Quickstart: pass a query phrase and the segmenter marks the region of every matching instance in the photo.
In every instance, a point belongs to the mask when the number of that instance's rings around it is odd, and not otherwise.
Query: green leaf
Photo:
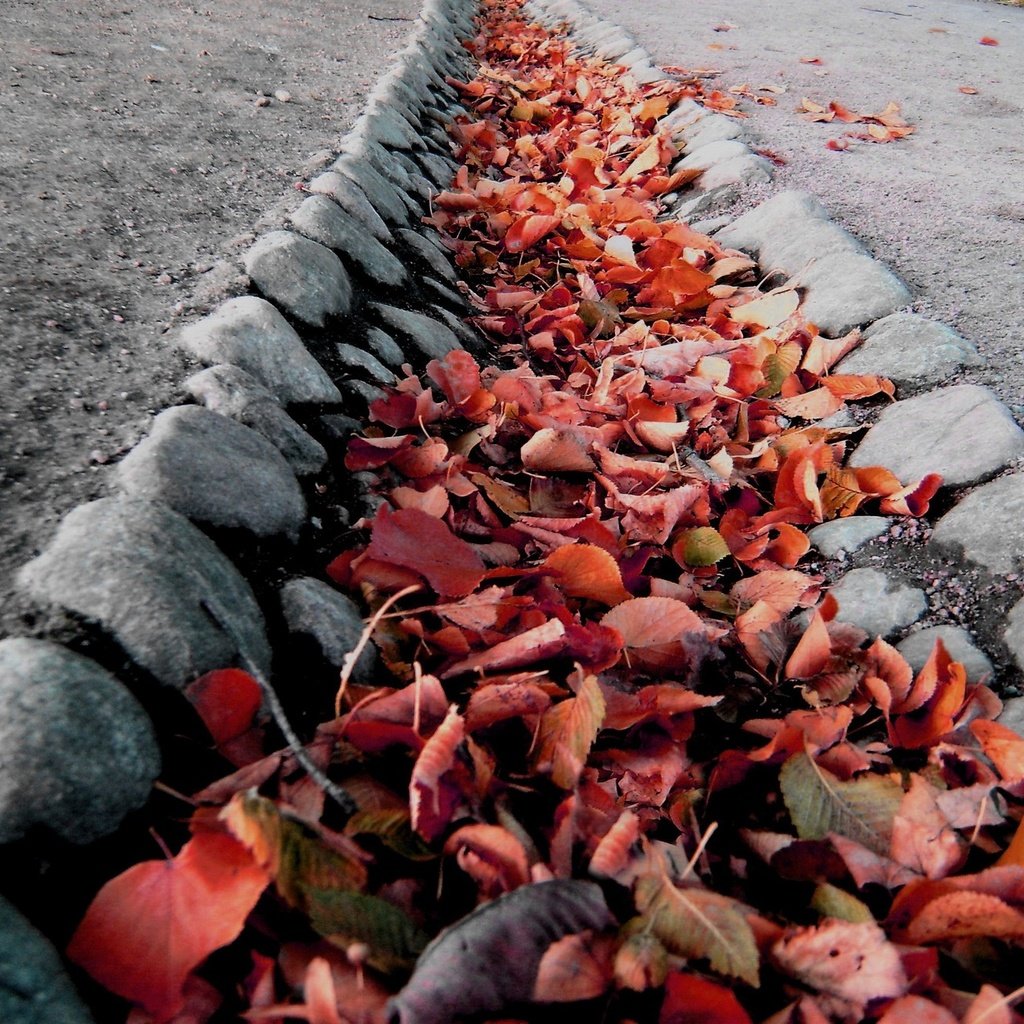
[[[589,675],[584,678],[575,697],[564,700],[547,710],[542,716],[537,742],[536,764],[539,771],[549,771],[555,784],[565,789],[574,789],[605,715],[606,704],[596,677]]]
[[[730,551],[724,539],[718,531],[712,527],[700,527],[682,531],[673,551],[681,554],[685,564],[696,567],[705,567],[713,565],[730,555]]]
[[[389,973],[410,969],[429,939],[403,911],[382,899],[371,895],[327,889],[312,889],[307,892],[310,921],[315,930],[334,945],[344,948],[355,942],[364,943],[369,949],[368,962],[377,969]]]
[[[877,775],[865,775],[850,781],[843,781],[819,766],[804,752],[789,758],[780,771],[780,785],[783,798],[798,836],[803,839],[824,839],[831,831],[853,840],[881,855],[888,854],[892,832],[892,824],[903,796],[902,788],[895,780]]]
[[[868,907],[861,900],[844,890],[829,883],[822,883],[817,886],[812,898],[811,907],[824,917],[836,918],[853,923],[875,922],[874,916]]]
[[[673,954],[690,958],[705,958],[718,974],[741,979],[756,988],[759,984],[759,955],[753,932],[739,904],[728,897],[700,888],[677,888],[663,875],[647,875],[638,880],[636,891],[636,907],[649,923],[651,933]]]
[[[414,861],[426,861],[434,859],[438,856],[412,829],[409,810],[402,808],[391,808],[387,809],[369,809],[356,812],[345,825],[345,833],[350,836],[363,835],[371,835],[381,840],[384,845],[404,858]]]

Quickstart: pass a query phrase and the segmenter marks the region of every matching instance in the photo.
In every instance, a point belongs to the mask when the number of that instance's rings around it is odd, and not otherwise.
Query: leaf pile
[[[254,683],[235,669],[198,680],[189,694],[234,773],[196,794],[191,839],[175,857],[139,865],[108,883],[83,920],[68,955],[136,1006],[131,1023],[232,1019],[435,1024],[461,1019],[535,1019],[546,1003],[585,1002],[596,1019],[627,1022],[1008,1021],[1024,933],[1024,739],[994,721],[1002,704],[985,685],[971,684],[940,643],[917,675],[892,646],[836,619],[836,603],[799,564],[809,547],[803,528],[872,505],[891,515],[923,515],[941,480],[900,481],[886,469],[845,467],[847,430],[826,423],[848,400],[893,395],[887,380],[831,372],[859,337],[827,339],[802,317],[796,288],[758,289],[753,262],[661,213],[659,197],[685,186],[689,173],[674,171],[673,105],[688,96],[731,109],[697,77],[639,87],[622,68],[576,54],[564,40],[522,20],[515,4],[492,2],[473,46],[481,72],[458,87],[468,112],[451,129],[462,169],[431,212],[463,270],[480,326],[493,336],[501,365],[482,368],[462,350],[432,362],[372,404],[366,430],[349,445],[346,467],[377,474],[380,508],[326,572],[373,607],[373,635],[391,675],[378,686],[344,684],[305,753],[358,807],[346,820],[287,750],[262,756]]]

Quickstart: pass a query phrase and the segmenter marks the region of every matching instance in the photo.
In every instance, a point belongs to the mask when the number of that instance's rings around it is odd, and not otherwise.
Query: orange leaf
[[[800,302],[798,291],[791,289],[770,293],[743,305],[730,307],[729,316],[734,322],[756,326],[766,329],[779,325],[795,312]]]
[[[611,981],[608,957],[596,955],[588,933],[568,935],[554,942],[547,948],[540,961],[532,998],[538,1002],[572,1002],[597,998],[607,989]],[[607,946],[599,952],[608,952]]]
[[[461,799],[461,793],[448,777],[455,765],[455,755],[465,736],[463,720],[453,704],[442,723],[426,742],[415,763],[410,780],[409,801],[412,828],[430,842],[438,837],[448,824]]]
[[[266,872],[255,864],[246,848],[228,835],[210,832],[194,836],[173,859],[139,863],[106,883],[94,899],[68,946],[67,956],[113,993],[142,1005],[158,1021],[167,1021],[184,1005],[183,987],[189,974],[215,950],[233,941],[240,933],[248,915],[270,881]]]
[[[665,996],[659,1015],[658,1024],[751,1024],[751,1019],[729,988],[698,976],[674,971],[665,980]]]
[[[1009,782],[1016,781],[1024,777],[1024,738],[1012,729],[998,722],[983,719],[975,721],[970,724],[971,731],[979,741],[986,756],[992,761],[1003,780]]]
[[[601,624],[616,629],[622,636],[625,647],[639,648],[648,647],[674,642],[688,633],[705,633],[704,623],[693,611],[680,601],[662,597],[644,597],[627,600],[611,610],[601,619]]]
[[[816,610],[810,622],[785,666],[785,676],[789,679],[808,679],[824,671],[831,656],[831,642],[825,622],[820,613]]]
[[[893,1002],[879,1020],[877,1024],[957,1024],[957,1018],[946,1008],[919,995],[906,995]]]
[[[562,218],[558,216],[538,214],[531,214],[516,221],[505,234],[504,243],[506,250],[511,253],[520,252],[530,247],[552,232],[561,224]]]
[[[989,36],[985,36],[979,39],[979,44],[987,46],[995,46],[999,45],[998,40]]]
[[[630,594],[623,585],[621,573],[617,562],[608,552],[593,545],[578,543],[556,548],[545,560],[541,567],[555,572],[557,585],[567,596],[595,600],[612,607],[631,598]]]
[[[917,944],[972,937],[1000,938],[1019,941],[1024,939],[1024,914],[994,894],[972,891],[947,892],[930,901],[911,921],[905,931],[907,941]]]
[[[475,824],[461,827],[447,839],[444,848],[446,854],[455,856],[459,866],[478,882],[484,897],[492,898],[530,882],[529,863],[527,853],[521,842],[506,829],[495,825]]]
[[[941,641],[937,640],[931,655],[916,677],[907,698],[893,710],[899,715],[889,724],[892,743],[905,748],[918,748],[930,746],[953,729],[955,715],[963,705],[966,692],[966,673],[962,665],[953,661]]]

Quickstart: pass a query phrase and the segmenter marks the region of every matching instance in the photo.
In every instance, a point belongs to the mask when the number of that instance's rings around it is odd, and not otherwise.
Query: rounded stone
[[[272,231],[261,237],[247,252],[244,260],[245,268],[256,287],[268,298],[297,319],[316,327],[324,326],[327,317],[346,314],[351,308],[353,292],[349,277],[337,255],[323,245],[290,231]]]
[[[888,529],[891,519],[879,516],[849,516],[821,524],[808,531],[808,538],[820,552],[827,557],[833,557],[840,551],[853,552]]]
[[[393,240],[390,230],[361,189],[349,178],[335,171],[326,171],[312,180],[308,186],[310,193],[326,195],[359,221],[375,238],[386,244]]]
[[[946,550],[962,550],[966,557],[995,573],[1005,574],[1020,570],[1024,561],[1024,475],[1014,474],[984,484],[968,495],[936,524],[931,538],[933,543]]]
[[[197,406],[182,406],[163,411],[154,421],[151,432],[118,466],[116,477],[120,487],[132,497],[162,502],[189,518],[219,527],[243,528],[260,537],[284,534],[295,540],[306,517],[306,504],[295,475],[278,449],[257,432],[229,418]]]
[[[852,570],[844,575],[830,591],[839,604],[837,619],[861,627],[871,636],[887,637],[917,621],[928,607],[924,591],[894,582],[877,570],[864,568]]]
[[[988,657],[975,646],[972,635],[963,628],[951,625],[936,625],[911,633],[896,646],[898,650],[915,671],[920,671],[932,653],[936,640],[941,639],[947,651],[954,660],[963,664],[969,681],[979,681],[992,676],[993,666]]]
[[[405,310],[384,303],[370,303],[368,309],[377,316],[386,330],[397,335],[409,347],[417,351],[428,359],[442,359],[449,352],[462,347],[451,329],[432,318],[419,313]]]

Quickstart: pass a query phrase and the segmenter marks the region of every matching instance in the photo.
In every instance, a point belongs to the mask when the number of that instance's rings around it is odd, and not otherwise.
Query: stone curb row
[[[314,505],[331,474],[329,457],[363,421],[368,404],[409,364],[416,368],[457,348],[480,349],[483,340],[461,319],[468,311],[450,258],[436,233],[422,224],[431,195],[450,185],[456,166],[444,127],[463,109],[445,77],[465,75],[471,58],[460,42],[473,34],[474,0],[426,0],[408,43],[377,85],[331,167],[313,179],[283,227],[263,234],[243,257],[251,293],[230,298],[208,316],[180,331],[180,344],[207,367],[184,384],[196,404],[165,409],[115,471],[118,494],[78,506],[65,517],[47,548],[19,572],[18,585],[51,619],[46,630],[80,650],[116,648],[98,661],[50,639],[15,637],[0,642],[0,849],[33,843],[40,830],[63,843],[85,845],[110,833],[147,799],[161,768],[160,745],[145,699],[162,685],[180,690],[204,672],[242,662],[270,676],[273,654],[287,664],[293,647],[335,672],[362,632],[362,613],[352,600],[308,575],[296,542],[316,545],[327,525]],[[92,1021],[47,938],[0,896],[0,1021],[82,1024]],[[344,506],[327,508],[338,531],[372,511],[366,480],[351,475]],[[283,586],[267,580],[260,556],[298,567]],[[360,660],[354,678],[369,679],[377,653],[370,647]],[[267,628],[277,623],[284,650],[271,650]]]
[[[901,397],[879,416],[849,460],[851,466],[885,465],[906,482],[938,471],[947,489],[980,485],[938,520],[928,546],[946,560],[959,555],[993,573],[1014,578],[1021,568],[1019,552],[1005,538],[1019,535],[1024,509],[1024,474],[995,477],[1024,457],[1024,435],[1007,408],[987,388],[966,384],[929,390],[982,361],[975,347],[945,325],[905,310],[913,300],[908,288],[849,232],[832,221],[820,200],[805,192],[783,191],[737,217],[714,215],[716,210],[735,207],[743,198],[744,187],[770,181],[774,167],[746,143],[738,120],[710,110],[691,100],[682,100],[662,121],[681,143],[682,155],[672,168],[702,170],[683,197],[668,196],[668,215],[685,221],[727,247],[744,251],[757,259],[763,274],[792,282],[803,291],[802,313],[829,338],[863,327],[863,343],[842,361],[840,372],[886,376],[898,386]],[[840,618],[889,639],[918,623],[929,607],[926,593],[874,569],[860,568],[844,573],[832,589],[840,604]],[[657,68],[645,49],[619,26],[593,14],[577,0],[527,0],[530,13],[549,28],[565,23],[579,49],[626,67],[639,84],[672,77]],[[992,675],[993,665],[965,628],[938,624],[909,633],[897,646],[915,669],[921,667],[939,637],[975,680]],[[889,517],[860,515],[825,523],[809,531],[810,540],[824,557],[841,561],[887,531],[893,523]],[[1024,670],[1024,600],[1008,613],[1002,639],[1019,666]],[[1024,701],[1010,701],[1004,717],[1024,719]],[[848,413],[829,422],[832,427],[855,425]],[[972,443],[964,444],[965,425]]]

